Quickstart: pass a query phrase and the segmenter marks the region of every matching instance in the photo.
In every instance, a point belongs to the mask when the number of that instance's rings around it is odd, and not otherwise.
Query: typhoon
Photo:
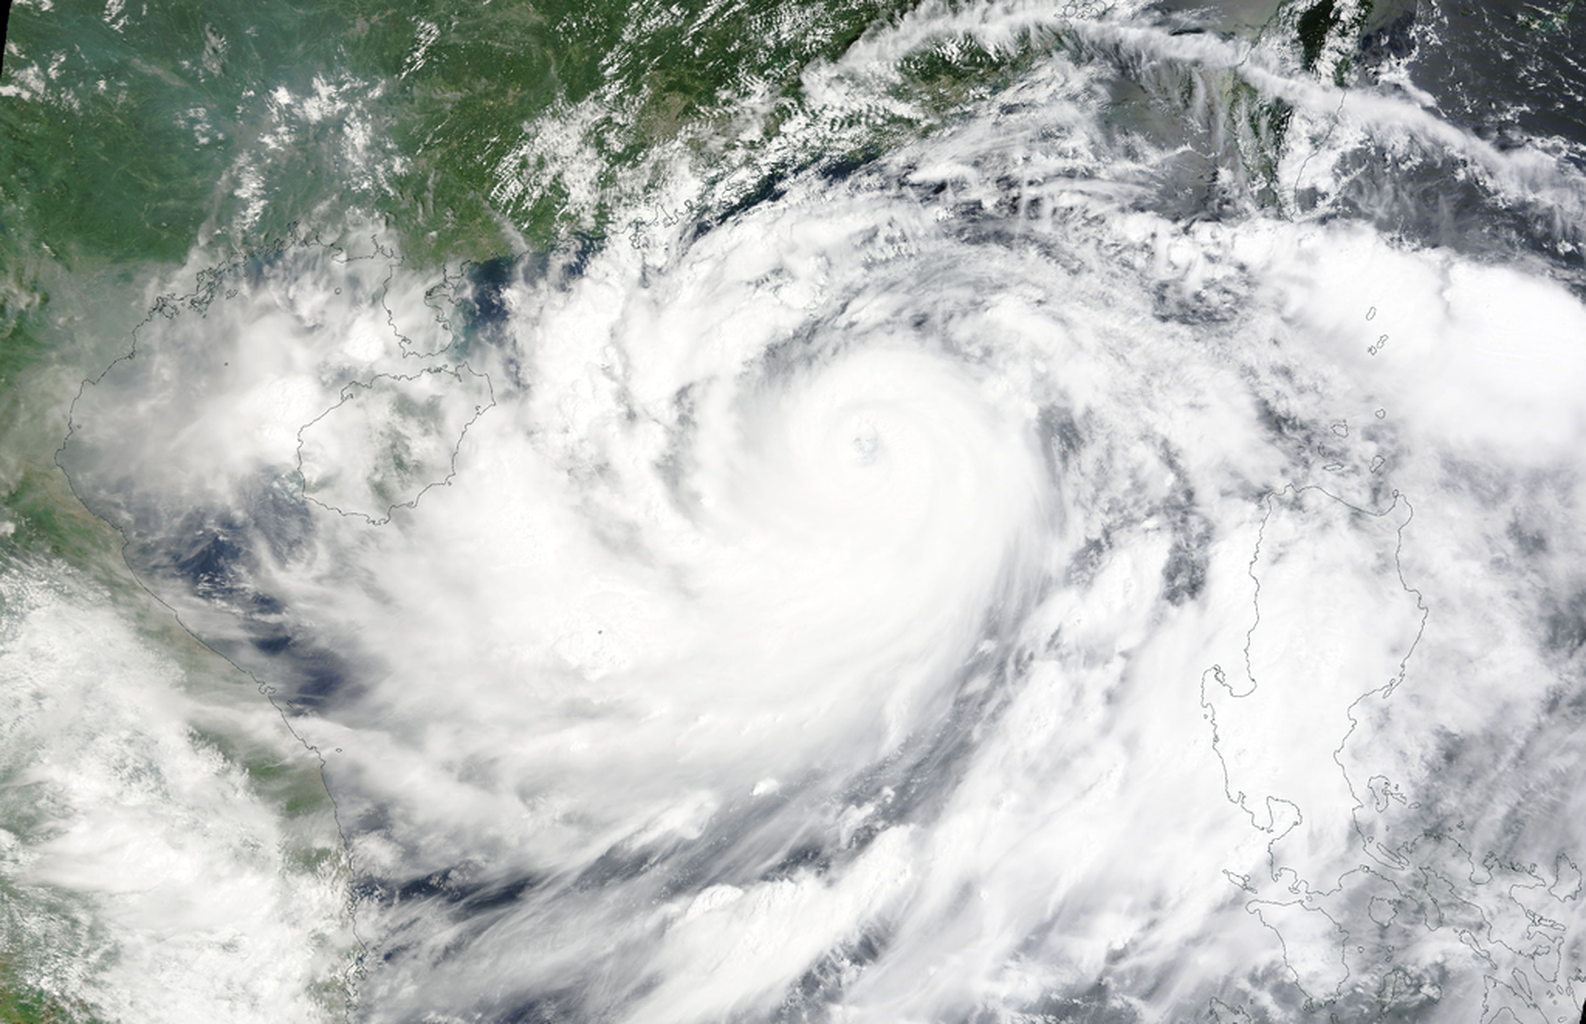
[[[37,1],[13,13],[3,73],[7,384],[0,575],[0,1019],[24,1021],[985,1024],[1575,1021],[1586,995],[1586,77],[1573,8],[1392,2],[615,5],[578,10],[507,2],[175,13]],[[60,192],[94,188],[111,212],[86,220]]]

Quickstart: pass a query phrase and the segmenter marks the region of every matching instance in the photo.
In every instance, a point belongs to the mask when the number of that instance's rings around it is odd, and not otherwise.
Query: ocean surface
[[[1586,997],[1586,10],[1565,2],[1002,0],[277,2],[15,0],[0,79],[0,1022],[103,1024],[1059,1024],[1369,1022],[1571,1024]]]

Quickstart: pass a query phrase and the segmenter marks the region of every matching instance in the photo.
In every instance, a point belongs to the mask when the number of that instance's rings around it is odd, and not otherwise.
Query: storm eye
[[[862,464],[868,464],[876,459],[881,443],[879,433],[873,424],[862,420],[853,430],[850,443],[853,461]]]

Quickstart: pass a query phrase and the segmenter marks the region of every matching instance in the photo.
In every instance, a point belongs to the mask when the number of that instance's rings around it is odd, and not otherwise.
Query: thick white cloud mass
[[[519,261],[506,282],[422,279],[394,260],[296,242],[220,269],[189,300],[164,302],[137,332],[135,353],[83,390],[60,461],[88,506],[127,533],[133,568],[204,641],[256,675],[320,755],[350,851],[364,957],[359,1012],[377,1021],[1114,1021],[1350,1019],[1557,1020],[1579,1011],[1584,985],[1581,534],[1586,307],[1536,266],[1409,244],[1360,224],[1232,218],[1184,223],[1150,205],[1163,155],[1118,148],[1092,77],[1055,56],[959,124],[837,181],[813,175],[707,231],[644,227],[586,260]],[[1339,94],[1294,82],[1282,89],[1304,118],[1335,118],[1339,137],[1297,156],[1326,188],[1329,155],[1361,138],[1445,148],[1450,128],[1407,100],[1338,113]],[[1471,142],[1453,148],[1498,191],[1520,174],[1532,199],[1578,217],[1583,181]],[[1204,40],[1097,29],[1094,44],[1201,60],[1209,77],[1237,59]],[[89,892],[111,871],[64,832],[29,868]],[[226,918],[255,942],[283,927],[239,876],[203,884],[270,920]],[[157,928],[151,908],[132,902],[128,927]],[[182,936],[213,927],[166,907]]]
[[[0,833],[6,921],[34,938],[16,959],[49,986],[92,997],[104,1019],[269,1021],[321,1019],[340,1003],[333,997],[354,945],[344,894],[346,872],[311,760],[269,708],[239,698],[235,680],[207,678],[202,658],[181,666],[160,655],[102,590],[58,570],[54,586],[39,586],[8,572],[0,581],[7,617],[0,643],[0,805],[11,828]],[[274,777],[280,802],[265,797],[230,758],[240,754],[244,763]]]

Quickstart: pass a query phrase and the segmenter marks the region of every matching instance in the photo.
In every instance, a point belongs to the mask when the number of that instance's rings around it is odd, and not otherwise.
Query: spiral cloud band
[[[1534,268],[1402,245],[1366,224],[1176,219],[1145,202],[1146,176],[1109,139],[1093,79],[1057,61],[963,121],[843,176],[808,174],[717,224],[635,219],[631,242],[426,275],[379,246],[296,237],[200,274],[198,290],[159,301],[127,355],[82,389],[59,462],[87,506],[123,531],[133,571],[205,643],[251,673],[321,759],[349,854],[362,959],[358,1011],[377,1021],[692,1021],[1289,1020],[1307,1009],[1455,1021],[1570,1013],[1582,996],[1581,785],[1545,786],[1517,801],[1514,778],[1581,780],[1578,559],[1586,315],[1578,295]],[[1421,109],[1385,101],[1338,119],[1336,147],[1363,137],[1429,145]],[[1105,27],[1087,44],[1232,64],[1213,43]],[[1525,168],[1472,140],[1467,157],[1501,189]],[[1580,176],[1549,170],[1543,200],[1568,213],[1586,194]],[[1287,94],[1304,117],[1336,110],[1334,93],[1294,83]]]

